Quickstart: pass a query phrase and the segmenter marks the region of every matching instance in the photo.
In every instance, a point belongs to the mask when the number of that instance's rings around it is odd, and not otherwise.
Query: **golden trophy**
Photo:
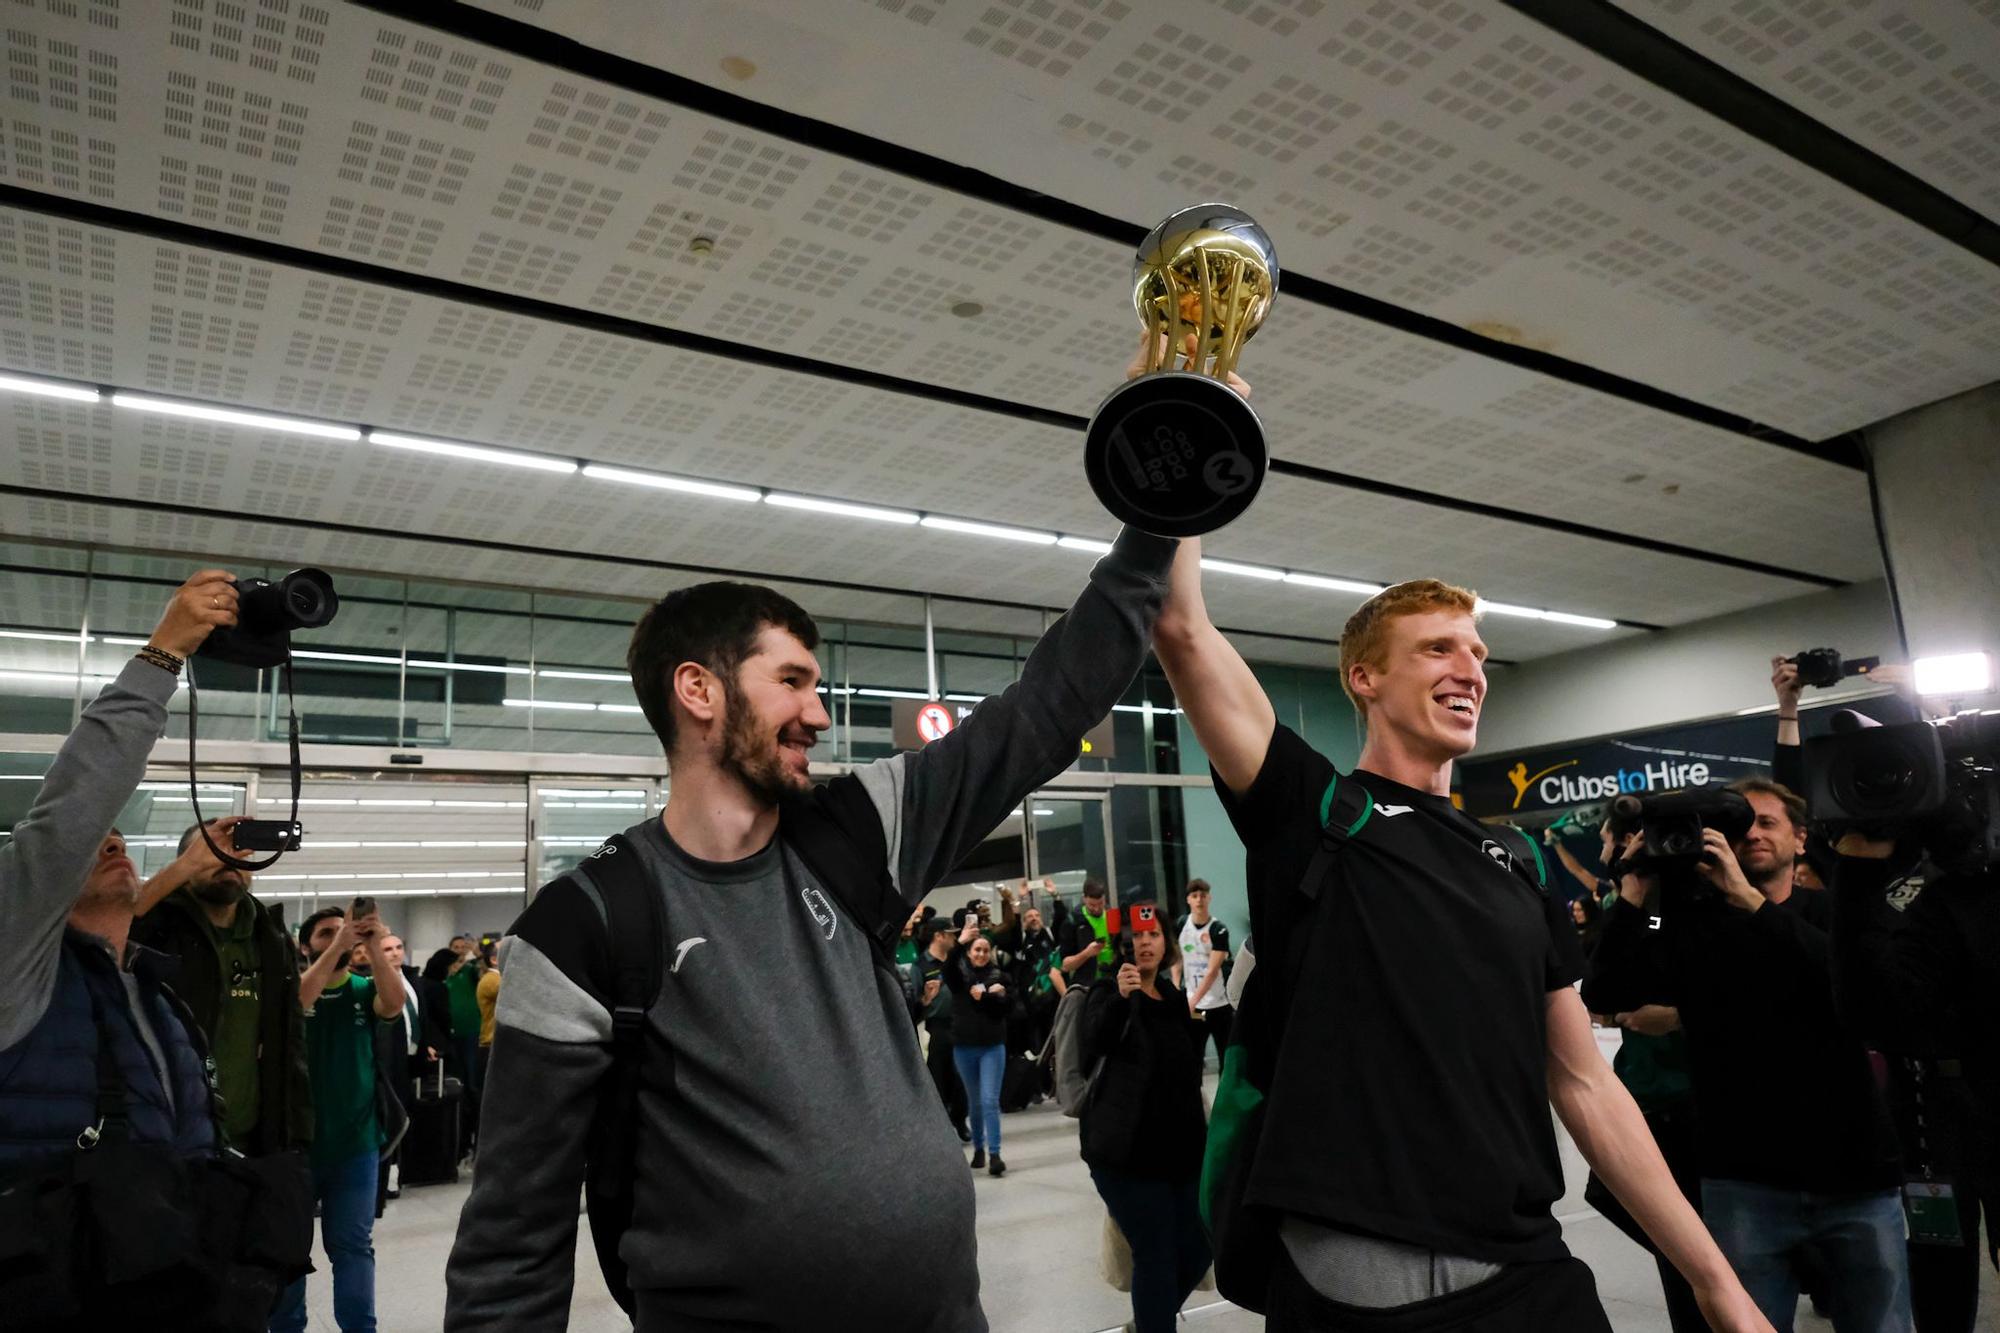
[[[1225,383],[1247,342],[1266,318],[1278,290],[1279,268],[1272,240],[1250,216],[1227,204],[1209,203],[1179,210],[1150,232],[1136,252],[1134,302],[1143,327],[1151,334],[1148,371],[1108,394],[1092,417],[1086,436],[1086,474],[1101,503],[1126,524],[1164,536],[1185,537],[1211,532],[1238,517],[1252,502],[1269,466],[1263,427],[1247,403]]]

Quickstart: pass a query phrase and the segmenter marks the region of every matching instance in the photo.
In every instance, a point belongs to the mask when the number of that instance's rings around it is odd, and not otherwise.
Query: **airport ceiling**
[[[1497,657],[1523,660],[1881,574],[1854,430],[2000,376],[2000,10],[1990,3],[1463,0],[735,0],[325,4],[290,0],[15,0],[0,116],[0,370],[1089,538],[1114,529],[1082,481],[1080,427],[1136,345],[1129,262],[1136,237],[1177,206],[1216,197],[1249,209],[1277,239],[1286,289],[1243,361],[1277,464],[1256,506],[1208,543],[1215,558],[1374,583],[1436,574],[1507,603],[1619,619],[1617,630],[1494,616],[1486,628]],[[780,581],[823,615],[909,621],[914,593],[937,593],[940,624],[1030,633],[1081,584],[1088,553],[43,398],[1,394],[0,534],[638,597],[729,569]],[[1211,610],[1265,660],[1323,662],[1356,594],[1216,573]]]

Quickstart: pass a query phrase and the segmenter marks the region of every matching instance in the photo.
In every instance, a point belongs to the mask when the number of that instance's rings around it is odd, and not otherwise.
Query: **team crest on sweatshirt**
[[[834,938],[837,928],[837,918],[829,901],[817,887],[808,886],[800,890],[800,895],[808,910],[820,928],[825,939],[830,942]]]

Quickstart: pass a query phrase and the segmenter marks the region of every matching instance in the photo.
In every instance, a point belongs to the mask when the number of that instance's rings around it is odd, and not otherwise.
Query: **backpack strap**
[[[1318,847],[1298,888],[1309,902],[1316,902],[1333,861],[1348,842],[1366,825],[1374,810],[1372,797],[1365,788],[1351,778],[1344,783],[1337,771],[1324,790],[1319,807],[1321,834]]]
[[[1500,842],[1512,846],[1517,874],[1539,893],[1546,894],[1549,887],[1546,859],[1536,841],[1518,828],[1503,824],[1492,826]],[[1520,854],[1524,847],[1527,855]]]
[[[618,1252],[618,1244],[629,1227],[633,1208],[639,1097],[645,1042],[645,1017],[662,991],[665,924],[660,896],[639,863],[637,852],[623,834],[615,834],[569,875],[588,883],[602,908],[608,952],[612,1020],[611,1061],[590,1138],[586,1196],[594,1245],[609,1290],[629,1315],[635,1309],[627,1269]]]
[[[786,799],[780,806],[780,835],[866,936],[877,965],[895,973],[894,948],[912,909],[895,886],[890,868],[888,841],[873,803],[857,780],[841,776],[808,794]]]

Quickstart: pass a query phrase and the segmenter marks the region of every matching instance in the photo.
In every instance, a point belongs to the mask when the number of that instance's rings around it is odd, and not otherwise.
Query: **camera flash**
[[[1989,656],[1982,652],[1920,658],[1913,662],[1914,689],[1920,696],[1963,696],[1983,694],[1992,689],[1992,665]]]

